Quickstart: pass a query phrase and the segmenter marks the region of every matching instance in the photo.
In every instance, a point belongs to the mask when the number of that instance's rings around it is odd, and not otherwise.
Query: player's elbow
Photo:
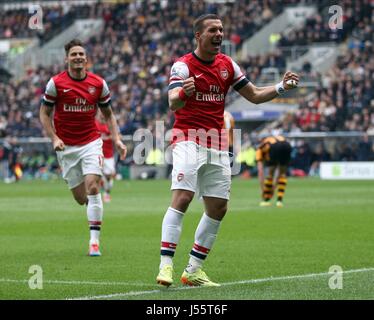
[[[47,113],[45,108],[43,107],[41,107],[39,111],[39,119],[42,124],[43,122],[46,118],[48,118],[48,113]]]
[[[242,96],[248,101],[256,105],[261,103],[259,90],[257,87],[253,86],[252,86],[248,88],[245,88],[246,90],[243,89]]]
[[[261,100],[255,95],[249,95],[251,96],[247,96],[246,99],[250,102],[257,105],[261,103]]]
[[[256,104],[257,105],[261,103],[262,103],[261,96],[261,89],[257,87],[254,87],[253,92],[251,97],[252,101],[252,103]]]

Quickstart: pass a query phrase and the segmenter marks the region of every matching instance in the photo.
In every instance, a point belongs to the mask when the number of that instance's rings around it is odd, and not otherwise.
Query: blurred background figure
[[[249,179],[253,176],[255,176],[257,172],[256,165],[256,151],[252,144],[248,133],[244,133],[241,146],[241,150],[237,151],[237,154],[235,158],[235,161],[241,165],[240,172],[240,178],[245,179]]]
[[[230,112],[226,110],[224,112],[224,127],[227,131],[228,139],[228,149],[230,157],[230,164],[231,168],[233,166],[233,162],[235,158],[234,143],[234,136],[233,131],[235,127],[235,122],[234,118]]]
[[[369,139],[369,137],[366,133],[361,139],[361,140],[358,145],[357,156],[357,161],[369,161],[367,160],[371,157],[372,149],[372,144]]]
[[[260,202],[260,206],[270,206],[274,192],[277,188],[277,196],[276,207],[283,207],[283,199],[287,184],[287,170],[291,155],[291,146],[287,140],[282,136],[271,136],[263,139],[256,151],[256,157],[258,173],[258,177],[262,192],[262,201]]]
[[[96,121],[96,125],[101,135],[101,139],[103,140],[103,169],[102,183],[103,195],[103,201],[108,204],[111,200],[111,191],[113,187],[114,179],[116,175],[116,168],[114,154],[114,147],[111,134],[106,121],[104,117],[100,111],[98,111]]]

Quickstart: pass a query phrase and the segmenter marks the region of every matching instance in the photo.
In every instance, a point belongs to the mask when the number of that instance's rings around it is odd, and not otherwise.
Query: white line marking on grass
[[[118,282],[96,281],[85,281],[63,280],[43,280],[43,283],[50,284],[74,285],[88,285],[109,286],[158,286],[155,284],[149,284],[137,282]],[[14,279],[10,279],[0,278],[0,282],[19,283],[28,283],[29,281],[30,280]]]
[[[229,282],[221,284],[221,286],[227,286],[240,284],[259,283],[264,282],[268,282],[282,280],[289,280],[296,279],[311,278],[320,276],[331,275],[331,273],[327,272],[323,272],[325,273],[315,273],[300,275],[285,276],[273,277],[258,279],[245,280],[241,281]],[[344,271],[343,269],[343,275],[349,273],[354,273],[367,272],[374,271],[374,268],[364,268],[360,269],[356,269]]]
[[[67,300],[88,300],[107,299],[123,297],[131,296],[146,295],[157,293],[160,293],[166,290],[169,291],[176,291],[192,289],[202,289],[199,287],[177,287],[175,288],[165,289],[142,291],[133,291],[121,293],[117,293],[105,295],[90,296],[86,296],[73,298],[67,298]],[[301,275],[281,276],[256,279],[252,279],[239,281],[221,283],[221,286],[231,286],[243,284],[251,284],[267,282],[287,280],[298,279],[310,278],[331,275],[327,272],[320,273],[313,273]],[[348,270],[343,272],[343,276],[345,274],[354,273],[369,272],[374,271],[374,267],[370,268],[365,268]]]
[[[74,298],[66,298],[66,300],[88,300],[107,299],[114,298],[118,297],[131,296],[145,295],[154,293],[158,293],[162,291],[163,290],[150,290],[146,291],[132,291],[124,293],[118,293],[106,295],[94,296],[89,296]],[[175,290],[177,289],[172,289]]]

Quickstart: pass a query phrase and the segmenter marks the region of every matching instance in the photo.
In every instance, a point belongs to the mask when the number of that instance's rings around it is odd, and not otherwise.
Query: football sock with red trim
[[[162,225],[162,230],[161,249],[160,254],[161,252],[161,259],[160,268],[167,264],[172,265],[172,259],[174,255],[175,251],[181,235],[184,213],[171,207],[169,207],[165,213]]]
[[[210,218],[206,213],[204,213],[196,230],[195,235],[195,240],[194,245],[190,253],[190,257],[189,262],[186,268],[186,271],[191,273],[196,271],[200,267],[210,251],[216,239],[219,228],[221,221]]]
[[[99,243],[99,239],[100,235],[101,227],[103,216],[103,205],[102,200],[100,192],[99,194],[93,195],[88,195],[87,216],[89,225],[90,233],[90,244],[95,243]]]

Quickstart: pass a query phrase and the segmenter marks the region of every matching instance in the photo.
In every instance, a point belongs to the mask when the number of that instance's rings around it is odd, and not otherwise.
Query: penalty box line
[[[221,286],[233,286],[243,284],[252,284],[268,282],[277,281],[284,281],[296,279],[301,279],[318,277],[323,276],[332,275],[332,273],[326,272],[320,273],[313,273],[300,275],[282,276],[264,278],[244,280],[231,282],[221,283]],[[158,293],[165,291],[165,289],[159,289],[157,290],[137,291],[133,291],[121,293],[116,293],[104,295],[91,296],[87,296],[72,298],[67,298],[67,300],[90,300],[107,299],[125,297],[133,296],[146,295]],[[369,268],[353,269],[351,270],[343,271],[343,276],[345,274],[356,273],[369,272],[374,271],[374,267]],[[192,289],[201,289],[201,287],[179,287],[175,288],[170,288],[166,291],[178,291]]]

